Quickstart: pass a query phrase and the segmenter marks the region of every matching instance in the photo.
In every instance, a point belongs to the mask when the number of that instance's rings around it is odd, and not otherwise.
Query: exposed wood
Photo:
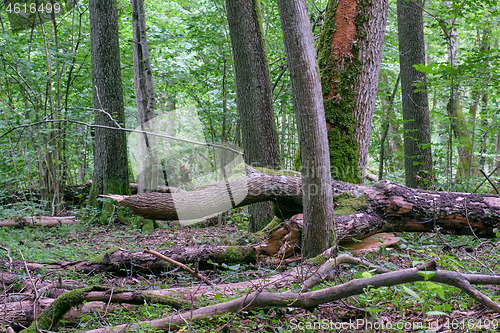
[[[433,232],[437,226],[442,233],[470,235],[474,233],[479,237],[495,237],[494,228],[500,228],[500,196],[491,194],[478,194],[430,191],[409,188],[387,181],[380,181],[371,186],[360,186],[338,181],[332,181],[332,188],[335,195],[347,193],[358,199],[366,198],[366,204],[355,213],[335,216],[336,230],[339,240],[355,238],[362,239],[379,232],[407,231],[412,232]],[[131,208],[134,214],[154,219],[175,220],[180,214],[186,219],[193,219],[220,212],[230,208],[223,198],[228,196],[226,188],[231,188],[237,208],[258,201],[270,200],[276,202],[278,207],[277,211],[289,216],[301,212],[301,179],[297,177],[252,173],[248,177],[237,179],[199,191],[169,194],[153,193],[129,196],[110,195],[106,197],[116,199],[121,205]]]
[[[350,242],[346,242],[342,244],[342,248],[354,255],[376,250],[380,249],[383,245],[386,247],[398,243],[399,239],[392,233],[379,233],[364,239]]]
[[[6,226],[13,227],[38,226],[42,226],[53,227],[63,225],[75,224],[78,223],[78,220],[75,220],[75,216],[58,217],[46,216],[33,216],[29,217],[18,217],[14,219],[8,220],[0,220],[0,227],[8,227]]]

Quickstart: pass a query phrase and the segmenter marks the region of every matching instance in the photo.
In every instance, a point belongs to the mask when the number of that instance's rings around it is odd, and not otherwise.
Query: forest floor
[[[437,285],[428,281],[369,290],[363,294],[327,304],[323,304],[310,311],[292,308],[275,308],[224,315],[205,322],[186,325],[185,331],[202,332],[386,332],[497,332],[500,325],[500,315],[484,308],[458,289],[447,285]],[[82,221],[75,225],[52,227],[0,228],[0,271],[8,271],[7,249],[11,258],[31,262],[52,262],[86,260],[99,254],[112,246],[116,246],[133,251],[141,251],[146,248],[153,249],[163,249],[175,246],[191,246],[212,244],[221,245],[233,244],[247,234],[245,214],[235,214],[222,225],[204,227],[196,226],[174,226],[161,222],[161,227],[151,232],[144,232],[119,223],[104,227]],[[394,270],[411,267],[435,258],[440,268],[459,272],[492,274],[500,272],[500,258],[497,240],[482,241],[468,236],[405,233],[397,235],[400,239],[398,244],[361,255],[366,261]],[[117,287],[135,290],[148,290],[181,287],[189,288],[201,284],[184,271],[172,266],[170,270],[160,275],[140,275],[116,276],[109,273],[85,274],[72,271],[50,271],[30,272],[32,279],[47,281],[53,280],[72,281],[83,286],[96,285]],[[79,313],[77,318],[65,323],[58,331],[83,331],[116,324],[133,323],[165,316],[176,311],[166,305],[144,304],[143,305],[114,307],[100,312]],[[300,264],[278,265],[263,261],[254,265],[238,265],[201,272],[214,283],[227,283],[245,281],[275,274]],[[319,289],[366,276],[366,268],[343,265],[337,268],[333,277],[315,288]],[[500,302],[500,288],[492,286],[478,288],[495,300]],[[197,306],[219,303],[228,299],[217,297],[200,300]],[[10,286],[1,286],[0,303],[12,294]],[[297,284],[275,292],[297,291]],[[20,278],[27,276],[26,272],[21,272]],[[154,332],[145,328],[140,332]]]

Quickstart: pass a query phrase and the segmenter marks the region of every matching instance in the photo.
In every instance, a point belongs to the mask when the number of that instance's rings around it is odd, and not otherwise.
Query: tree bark
[[[143,131],[156,132],[154,124],[155,108],[155,95],[147,42],[145,9],[144,0],[131,0],[133,24],[133,52],[134,84],[135,88],[138,120],[138,128]],[[158,139],[154,136],[144,134],[138,134],[138,161],[139,165],[138,184],[138,192],[153,191],[157,188],[159,181],[159,173],[160,169],[154,151]]]
[[[238,110],[241,128],[245,163],[254,166],[272,169],[280,169],[279,151],[276,127],[275,123],[268,63],[263,33],[262,16],[260,6],[260,0],[226,0],[227,14],[229,28],[234,59],[235,77]],[[266,202],[248,206],[251,217],[249,224],[249,231],[254,232],[260,230],[272,217],[271,205]]]
[[[113,127],[124,126],[125,117],[121,76],[117,9],[115,0],[91,0],[89,4],[91,49],[91,56],[92,78],[95,114],[95,124]],[[102,205],[97,199],[97,195],[105,193],[114,193],[129,194],[129,181],[126,132],[97,127],[94,130],[94,167],[93,182],[88,201],[90,206],[103,208],[103,212],[110,211],[101,215],[102,221],[107,220],[111,213],[112,206],[108,204]]]
[[[283,0],[278,0],[278,6],[283,33],[284,42],[291,82],[293,99],[299,139],[301,170],[303,186],[304,226],[302,242],[302,256],[308,257],[317,255],[336,243],[334,230],[332,192],[331,186],[330,165],[324,108],[319,77],[316,67],[316,57],[310,25],[306,2],[302,0],[287,1]]]
[[[406,186],[416,188],[429,188],[432,183],[432,159],[430,143],[430,123],[428,101],[426,86],[426,74],[417,70],[413,65],[426,64],[423,22],[423,5],[422,0],[398,0],[397,5],[398,27],[399,51],[404,129],[405,175]]]
[[[355,183],[363,182],[366,167],[369,139],[377,89],[388,2],[387,0],[366,1],[362,0],[349,0],[343,1],[329,0],[325,14],[325,21],[318,47],[318,62],[321,76],[321,80],[327,125],[332,178]]]
[[[378,232],[410,231],[417,232],[433,232],[437,226],[442,233],[473,235],[490,238],[495,236],[494,228],[500,228],[500,196],[489,194],[478,194],[431,191],[410,188],[387,181],[381,181],[371,186],[356,185],[339,181],[331,181],[334,197],[343,193],[351,194],[353,200],[359,200],[359,209],[355,212],[335,216],[337,236],[338,240],[355,238],[361,239]],[[302,183],[300,177],[292,177],[254,173],[246,178],[233,180],[222,186],[212,187],[199,191],[176,194],[148,193],[131,196],[107,196],[116,200],[121,204],[132,209],[133,213],[148,218],[164,220],[176,219],[178,209],[190,212],[183,214],[185,218],[192,219],[219,212],[225,208],[223,200],[226,185],[233,189],[233,193],[245,192],[246,194],[235,206],[241,206],[270,199],[278,204],[277,210],[286,213],[285,217],[300,213],[302,209]],[[342,213],[343,201],[339,201],[340,206],[335,209],[336,214]]]

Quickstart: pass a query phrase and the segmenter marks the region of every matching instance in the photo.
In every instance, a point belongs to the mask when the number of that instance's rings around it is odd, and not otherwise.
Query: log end
[[[101,197],[105,198],[109,198],[118,202],[119,203],[129,196],[121,195],[98,195]]]

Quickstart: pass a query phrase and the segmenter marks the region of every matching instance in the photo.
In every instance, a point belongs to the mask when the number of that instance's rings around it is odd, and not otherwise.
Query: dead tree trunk
[[[348,199],[337,200],[341,205],[344,200],[357,200],[359,209],[355,212],[335,217],[338,239],[363,238],[379,232],[411,231],[416,232],[434,231],[437,226],[444,233],[471,235],[490,238],[495,236],[494,228],[500,228],[500,195],[429,191],[413,189],[387,181],[381,181],[371,186],[360,186],[338,181],[331,181],[335,197],[346,192]],[[261,201],[274,201],[277,205],[276,211],[285,217],[300,213],[302,209],[301,178],[259,173],[252,173],[247,177],[234,180],[198,191],[179,193],[147,193],[130,196],[109,195],[122,205],[131,208],[134,214],[153,219],[169,220],[198,218],[224,211],[231,208],[231,201],[238,207]],[[232,198],[228,205],[225,199],[230,193]]]

